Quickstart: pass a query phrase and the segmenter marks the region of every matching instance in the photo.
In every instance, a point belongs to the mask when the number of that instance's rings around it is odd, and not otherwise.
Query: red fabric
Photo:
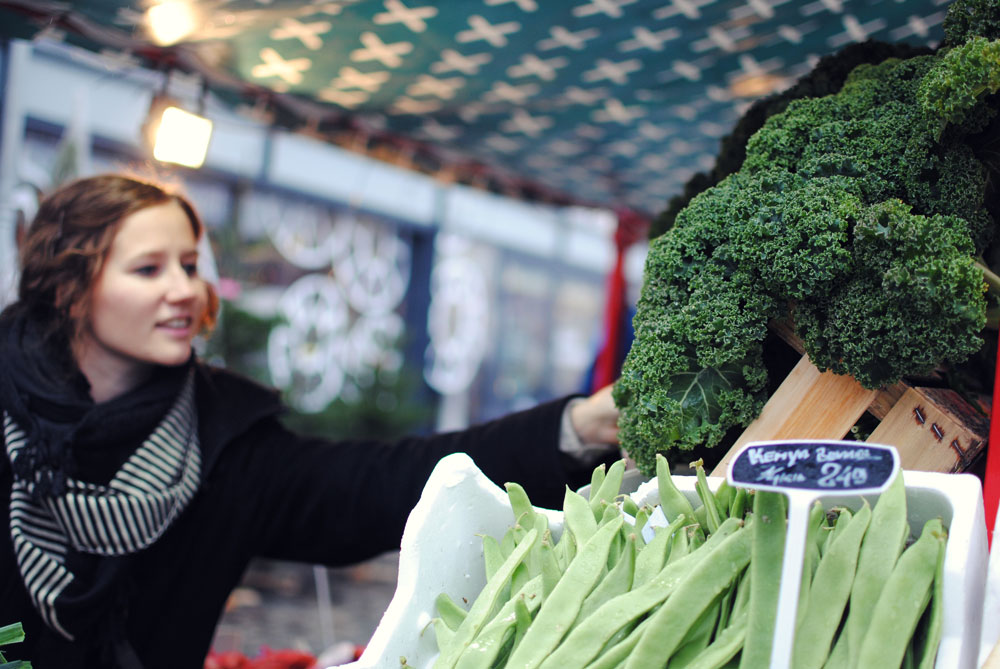
[[[1000,341],[998,341],[998,358],[995,376],[992,404],[991,418],[986,470],[984,478],[984,498],[987,532],[988,538],[991,546],[993,532],[998,508],[998,499],[1000,499],[1000,391],[1000,348]]]
[[[604,323],[604,334],[603,345],[596,360],[591,389],[592,393],[615,381],[619,375],[622,361],[620,354],[622,333],[621,329],[624,316],[627,286],[624,274],[624,260],[627,249],[645,235],[648,228],[648,222],[636,213],[628,210],[618,211],[618,223],[615,235],[616,261],[608,280],[607,294]]]

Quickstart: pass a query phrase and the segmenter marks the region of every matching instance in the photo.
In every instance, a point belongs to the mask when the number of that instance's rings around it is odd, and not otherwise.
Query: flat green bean
[[[656,478],[661,506],[669,523],[677,516],[682,514],[691,519],[695,519],[695,511],[692,505],[685,495],[677,488],[671,476],[669,464],[663,454],[657,454],[655,458],[656,462]]]
[[[824,669],[848,669],[848,665],[849,655],[847,633],[846,629],[842,629],[836,640],[824,666]]]
[[[483,535],[482,537],[485,573],[488,581],[503,563],[505,556],[497,539],[490,535]]]
[[[745,514],[747,499],[748,496],[745,488],[737,488],[732,497],[728,515],[731,517],[742,518]]]
[[[726,538],[718,547],[699,561],[664,603],[652,614],[650,624],[626,663],[627,669],[646,669],[655,666],[674,653],[690,628],[701,614],[741,573],[751,560],[751,532],[742,528]]]
[[[530,527],[534,525],[533,521],[536,511],[523,487],[519,484],[515,482],[508,482],[504,484],[514,517],[520,523],[523,516],[527,516],[532,522],[523,523]]]
[[[516,609],[519,601],[530,612],[537,609],[543,600],[542,583],[542,576],[536,576],[527,583],[508,600],[482,629],[460,655],[456,663],[456,669],[489,669],[498,655],[509,632],[513,632],[516,622]]]
[[[448,628],[455,630],[464,620],[467,615],[467,611],[455,602],[450,596],[445,593],[440,593],[435,600],[435,605],[439,616]]]
[[[723,595],[719,595],[712,604],[703,611],[680,643],[677,649],[669,659],[670,669],[684,669],[710,645],[721,611]],[[730,585],[730,591],[735,585],[735,581]]]
[[[798,669],[821,669],[825,663],[851,593],[860,547],[871,518],[871,508],[865,501],[862,507],[855,515],[843,514],[844,521],[838,519],[837,525],[843,528],[834,532],[830,547],[822,557],[812,580],[811,591],[817,595],[809,597],[805,615],[797,626],[794,640],[792,665]]]
[[[746,610],[741,615],[734,618],[732,624],[725,628],[712,642],[708,647],[688,664],[685,669],[720,669],[726,666],[742,649],[748,625]]]
[[[647,618],[641,622],[627,635],[620,641],[609,648],[590,663],[584,669],[615,669],[620,666],[625,662],[644,631],[649,619]]]
[[[936,660],[937,652],[943,632],[944,598],[944,563],[946,552],[946,542],[942,541],[938,553],[931,599],[931,608],[924,636],[919,658],[918,669],[933,669]]]
[[[564,531],[568,530],[573,534],[578,547],[582,547],[597,530],[598,523],[590,504],[584,497],[567,487],[564,496],[563,510],[564,514]]]
[[[758,490],[754,495],[753,518],[751,530],[753,538],[752,550],[753,559],[750,564],[749,618],[740,665],[741,669],[758,669],[769,666],[770,662],[786,534],[786,508],[784,496],[779,493]]]
[[[862,640],[857,665],[857,669],[879,669],[889,666],[898,667],[903,659],[907,646],[919,619],[925,608],[933,582],[940,548],[944,541],[945,534],[940,519],[932,519],[926,522],[919,538],[899,557],[882,590],[872,612],[871,623]]]
[[[516,669],[532,669],[539,666],[545,658],[560,642],[576,618],[584,599],[594,587],[606,568],[607,555],[613,540],[620,530],[623,519],[620,515],[616,521],[609,522],[600,527],[587,543],[583,545],[550,595],[546,598],[521,643],[513,652],[507,666]]]
[[[664,566],[656,576],[643,585],[609,600],[584,619],[580,620],[561,644],[542,664],[543,669],[557,669],[582,666],[593,659],[620,629],[644,615],[665,600],[689,574],[702,559],[706,559],[715,550],[719,549],[727,538],[738,531],[742,523],[734,518],[721,525],[719,532],[712,536],[701,549],[705,556],[693,554]]]
[[[694,463],[696,470],[696,490],[701,500],[706,512],[707,528],[710,532],[715,532],[722,520],[722,514],[717,499],[710,489],[706,474],[700,460]]]
[[[843,507],[836,507],[837,519],[832,529],[828,531],[824,540],[821,553],[824,554],[828,551],[830,546],[837,536],[845,531],[853,515],[850,509]]]
[[[870,626],[875,604],[903,548],[908,531],[906,496],[902,473],[899,473],[892,483],[880,496],[873,508],[870,527],[861,547],[845,626],[848,644],[848,667],[856,665],[861,642]]]
[[[578,615],[579,620],[583,619],[607,601],[614,597],[627,592],[631,589],[635,573],[636,559],[636,537],[634,533],[629,535],[624,549],[621,556],[615,565],[608,573],[606,577],[602,578],[584,600]]]
[[[619,459],[610,466],[603,481],[598,489],[591,488],[589,501],[596,519],[600,519],[603,514],[603,503],[613,504],[619,494],[623,480],[626,464],[625,459]]]
[[[642,585],[655,576],[662,568],[669,556],[674,535],[688,520],[683,514],[678,516],[666,527],[654,528],[654,536],[637,555],[633,588]]]
[[[497,600],[509,582],[516,567],[519,566],[527,553],[538,538],[537,530],[532,528],[522,542],[516,546],[500,568],[487,583],[475,600],[467,615],[456,630],[451,643],[442,650],[434,664],[434,669],[451,669],[468,644],[473,640],[494,610]]]
[[[605,478],[606,474],[606,468],[604,462],[593,469],[590,486],[590,491],[595,491],[599,489]]]

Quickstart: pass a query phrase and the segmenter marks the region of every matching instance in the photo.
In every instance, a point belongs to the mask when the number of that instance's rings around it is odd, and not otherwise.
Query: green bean
[[[745,488],[736,488],[735,492],[733,495],[728,514],[731,517],[742,518],[745,514],[747,499],[748,496]]]
[[[645,541],[642,532],[643,528],[647,525],[652,508],[647,505],[645,505],[636,512],[634,519],[634,530],[637,537],[637,547],[641,549],[645,546]]]
[[[670,669],[682,669],[686,667],[708,647],[714,634],[721,610],[723,594],[703,611],[680,643],[677,649],[669,659]],[[735,580],[730,586],[730,591],[735,584]]]
[[[633,588],[642,585],[655,576],[665,564],[670,553],[674,535],[687,521],[685,515],[679,515],[668,526],[654,529],[654,538],[637,554]]]
[[[838,636],[824,666],[824,669],[848,669],[849,652],[848,647],[847,630],[843,628]]]
[[[496,538],[490,535],[482,535],[485,572],[487,580],[493,575],[504,561],[505,556]]]
[[[848,645],[848,667],[856,665],[861,642],[870,626],[875,604],[901,552],[908,533],[906,495],[902,473],[899,473],[891,484],[880,496],[873,508],[869,529],[861,547],[845,625]]]
[[[454,601],[450,596],[445,593],[440,593],[435,600],[435,605],[439,616],[444,623],[449,629],[454,630],[463,622],[468,612]]]
[[[522,517],[527,516],[532,522],[524,524],[532,527],[536,512],[526,492],[522,486],[515,482],[507,482],[504,485],[508,495],[508,499],[511,506],[514,517],[519,522]]]
[[[858,669],[872,669],[890,666],[899,666],[903,659],[908,642],[925,608],[933,582],[938,560],[938,553],[945,536],[940,519],[932,519],[926,522],[919,538],[898,559],[881,592],[873,610],[870,625],[861,643],[857,665]]]
[[[748,624],[745,610],[741,615],[737,616],[730,625],[723,630],[702,653],[687,665],[685,669],[720,669],[737,656],[743,646]],[[671,667],[675,666],[671,663]]]
[[[591,493],[598,491],[606,476],[606,468],[604,462],[593,469],[590,486]]]
[[[566,487],[563,506],[564,518],[564,531],[568,530],[574,535],[577,546],[582,547],[597,530],[597,520],[589,502],[579,494]]]
[[[639,512],[639,507],[630,495],[626,494],[617,496],[621,501],[621,505],[622,511],[635,518]]]
[[[603,514],[603,503],[613,504],[620,492],[626,465],[625,459],[619,459],[612,464],[608,469],[605,478],[598,489],[592,488],[590,492],[590,504],[594,514],[595,518],[599,520]]]
[[[443,669],[453,667],[459,656],[480,630],[494,610],[497,600],[509,582],[516,567],[520,564],[538,537],[537,529],[532,528],[522,542],[516,546],[500,568],[489,581],[477,597],[468,613],[457,629],[451,643],[441,651],[434,665],[434,669]]]
[[[670,473],[670,467],[665,457],[658,453],[655,457],[656,463],[656,477],[661,506],[668,521],[672,521],[677,516],[682,514],[691,519],[695,518],[694,509],[687,497],[677,488]]]
[[[594,587],[606,567],[608,553],[612,541],[621,528],[623,520],[619,515],[617,520],[601,526],[589,541],[581,547],[579,552],[551,593],[543,603],[520,645],[513,652],[508,663],[509,667],[519,669],[532,669],[540,665],[547,655],[557,646],[576,618],[584,599]]]
[[[924,642],[920,650],[918,669],[933,669],[942,635],[944,608],[944,561],[946,553],[946,542],[942,541],[938,553],[931,599],[931,608],[925,632],[923,638]]]
[[[550,542],[543,541],[540,551],[541,563],[541,573],[543,580],[543,591],[546,597],[554,589],[555,585],[561,578],[564,572],[564,568],[560,563],[558,553],[558,548],[552,546]]]
[[[516,609],[519,602],[529,613],[539,607],[543,599],[541,576],[537,576],[528,582],[507,601],[487,624],[481,630],[461,654],[456,663],[456,669],[489,669],[500,652],[509,632],[513,632],[517,621]]]
[[[784,496],[779,493],[758,490],[754,496],[752,530],[753,540],[753,559],[750,565],[749,613],[747,630],[740,662],[741,669],[758,669],[769,666],[772,648],[786,533],[786,508]]]
[[[515,527],[510,527],[505,533],[500,542],[501,550],[505,558],[513,552],[517,545],[517,541],[515,538]]]
[[[665,566],[658,574],[645,584],[606,602],[584,619],[580,620],[562,643],[542,664],[543,669],[556,669],[581,666],[594,658],[609,641],[616,632],[663,602],[680,584],[703,558],[699,555],[692,555]],[[729,520],[706,543],[703,548],[705,559],[722,546],[724,541],[739,530],[742,523],[734,518]]]
[[[644,632],[649,620],[647,617],[641,622],[627,635],[622,640],[610,647],[584,668],[586,669],[615,669],[625,662],[641,636]]]
[[[842,515],[848,520],[843,522],[839,519],[837,525],[845,528],[836,532],[829,548],[822,558],[812,581],[811,592],[817,594],[809,598],[805,615],[795,630],[792,665],[799,669],[821,669],[831,649],[835,635],[850,596],[860,547],[871,518],[871,507],[864,501],[862,508],[852,516],[848,514]]]
[[[845,531],[853,515],[849,508],[843,507],[837,507],[837,519],[830,531],[828,531],[824,539],[821,554],[825,554],[837,536]]]
[[[710,532],[715,532],[722,520],[722,515],[720,512],[720,507],[715,497],[710,488],[701,459],[694,463],[696,470],[696,491],[706,511],[707,527]]]
[[[796,613],[796,628],[802,621],[806,613],[811,582],[822,555],[821,547],[824,543],[831,530],[827,524],[827,515],[821,502],[817,501],[811,506],[805,545],[798,603]]]
[[[810,509],[809,524],[807,531],[807,542],[811,542],[820,552],[825,542],[825,535],[820,529],[829,529],[828,522],[828,516],[821,502],[816,500]]]
[[[636,537],[634,533],[629,535],[623,554],[616,564],[585,598],[578,615],[579,620],[583,619],[611,598],[629,591],[632,586],[636,563]]]
[[[720,517],[728,517],[737,489],[729,485],[727,480],[723,479],[717,488],[714,494],[715,500],[720,512]]]
[[[438,649],[441,649],[450,644],[454,638],[454,630],[448,627],[442,618],[439,617],[432,619],[432,622]]]
[[[730,587],[724,594],[721,600],[719,615],[716,622],[716,626],[713,632],[713,636],[719,633],[729,625],[730,619],[733,614],[735,600],[738,588],[742,581],[742,577],[739,581],[732,583]]]
[[[566,528],[564,523],[563,531],[559,540],[556,544],[554,553],[560,572],[564,571],[575,556],[578,548],[574,534]]]
[[[652,614],[650,625],[639,641],[626,664],[627,669],[643,669],[659,665],[674,652],[696,619],[744,569],[751,560],[751,532],[744,529],[735,532],[722,541],[718,547],[699,561],[664,603]]]

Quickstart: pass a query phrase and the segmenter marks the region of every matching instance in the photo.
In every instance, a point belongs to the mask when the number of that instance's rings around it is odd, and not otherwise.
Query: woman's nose
[[[167,300],[174,302],[178,302],[190,300],[197,295],[198,280],[197,276],[191,276],[183,266],[177,266],[172,268],[168,275],[168,279]]]

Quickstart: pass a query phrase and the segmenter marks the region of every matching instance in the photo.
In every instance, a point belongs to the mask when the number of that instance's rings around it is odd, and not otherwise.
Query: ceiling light
[[[196,12],[192,3],[185,0],[166,0],[150,7],[146,12],[146,25],[151,37],[158,45],[165,46],[175,44],[194,32],[198,23]]]
[[[173,105],[164,107],[158,123],[153,119],[154,124],[151,128],[154,158],[160,161],[174,163],[198,169],[204,162],[212,131],[213,122],[208,119],[186,111]]]
[[[764,73],[740,77],[730,84],[730,92],[734,97],[749,98],[757,98],[772,93],[783,87],[786,83],[785,77]]]

